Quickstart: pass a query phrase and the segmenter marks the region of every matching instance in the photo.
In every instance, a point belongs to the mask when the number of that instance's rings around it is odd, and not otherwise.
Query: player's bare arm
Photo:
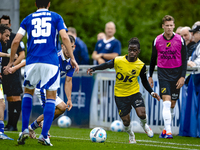
[[[184,85],[185,79],[186,78],[183,77],[179,78],[179,79],[176,84],[177,88],[176,86],[176,89],[179,89]]]
[[[14,66],[20,63],[25,57],[25,51],[21,51],[20,53],[19,51],[19,56],[18,57],[14,62],[13,64]]]
[[[72,77],[66,76],[65,81],[65,93],[67,97],[68,100],[66,106],[67,104],[67,110],[70,111],[73,105],[72,104],[71,98],[72,86]]]
[[[151,87],[152,89],[154,85],[152,77],[148,77],[148,81]]]
[[[19,46],[20,42],[23,37],[23,35],[19,33],[17,33],[12,43],[11,48],[10,60],[7,66],[4,67],[4,70],[8,70],[8,68],[12,67],[14,62],[15,55]]]
[[[23,62],[15,66],[8,69],[8,71],[7,73],[4,69],[4,74],[7,75],[8,74],[12,74],[18,70],[19,69],[25,66],[26,65],[26,61],[23,61]]]
[[[0,57],[10,57],[10,54],[5,53],[1,52],[0,53]],[[15,53],[15,59],[19,58],[18,57],[17,53],[16,55]]]

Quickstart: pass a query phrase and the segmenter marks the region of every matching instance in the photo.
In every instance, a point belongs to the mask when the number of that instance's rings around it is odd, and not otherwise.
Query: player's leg
[[[171,87],[170,82],[165,80],[159,80],[160,94],[161,97],[163,101],[163,107],[162,114],[164,122],[164,127],[165,127],[159,137],[162,138],[168,138],[169,135],[169,138],[172,138],[171,129],[171,89],[170,89]]]
[[[36,139],[36,135],[34,130],[42,126],[40,124],[43,120],[43,114],[39,116],[36,120],[32,122],[33,123],[28,126],[29,132],[29,134],[30,138],[35,139]]]
[[[29,132],[28,128],[29,122],[32,106],[32,102],[34,91],[34,89],[37,84],[40,80],[40,71],[37,69],[41,66],[38,64],[30,64],[25,66],[25,71],[24,88],[24,93],[22,103],[22,134],[20,134],[20,135],[17,141],[18,141],[18,144],[25,144],[25,142],[24,142],[29,136]]]
[[[36,135],[34,130],[40,127],[41,127],[41,121],[43,121],[43,114],[41,115],[35,120],[30,124],[28,128],[29,128],[29,132],[30,138],[36,139]],[[46,99],[46,90],[42,89],[40,89],[40,81],[36,86],[34,94],[36,95],[39,101],[43,108],[44,108]]]
[[[41,115],[30,125],[29,126],[29,130],[30,138],[36,139],[36,135],[34,130],[38,128],[39,127],[43,128],[43,124],[44,116],[43,114]],[[62,114],[64,113],[67,108],[67,106],[57,95],[56,102],[56,107],[54,115],[54,119],[52,120],[54,120]],[[48,137],[50,137],[50,133],[48,131]]]
[[[19,96],[11,95],[13,96],[7,95],[8,106],[9,105],[8,107],[9,111],[9,117],[8,121],[9,119],[8,124],[11,126],[8,126],[7,131],[18,131],[17,127],[17,123],[19,119],[21,111],[21,98],[20,94],[16,94]],[[12,93],[11,91],[10,93]]]
[[[56,107],[54,115],[54,120],[64,113],[66,111],[67,107],[66,103],[61,99],[57,96],[56,101]]]
[[[171,100],[171,110],[170,108],[171,114],[171,119],[172,121],[175,115],[174,108],[176,104],[176,101],[178,100]]]
[[[4,117],[5,103],[4,96],[2,88],[2,86],[0,83],[0,139],[5,139],[12,140],[14,139],[9,138],[4,132]]]
[[[172,137],[171,124],[171,96],[169,95],[164,95],[162,96],[163,102],[163,110],[162,112],[164,123],[165,128],[166,132],[166,136],[165,134],[164,138],[174,138]],[[164,133],[163,134],[164,136]],[[163,136],[162,137],[163,139]]]
[[[176,83],[178,82],[171,82],[171,87],[170,85],[171,93],[171,117],[172,121],[175,115],[174,108],[176,104],[176,102],[179,98],[180,93],[180,89],[176,89]]]
[[[132,106],[135,108],[137,115],[140,119],[140,124],[149,137],[153,137],[153,135],[154,135],[152,130],[151,129],[147,124],[147,120],[145,108],[145,104],[143,99],[141,93],[137,93],[133,95],[132,94],[130,98],[132,99]]]
[[[62,114],[64,113],[67,108],[67,105],[62,101],[61,103],[57,105],[55,111],[54,115],[54,119],[52,120],[54,120]],[[42,126],[44,125],[40,126],[40,124],[44,119],[44,115],[43,114],[39,116],[30,126],[32,130],[34,130],[38,128],[39,127],[44,127]]]
[[[152,130],[147,123],[147,117],[145,109],[145,107],[139,107],[135,108],[137,114],[140,119],[140,125],[141,125],[143,129],[146,133],[148,136],[148,137],[152,138],[154,135],[153,131]]]
[[[46,98],[47,96],[46,102],[45,104],[43,113],[44,117],[43,126],[41,134],[38,139],[38,142],[42,144],[49,145],[47,146],[52,146],[52,143],[51,145],[50,140],[48,136],[48,132],[50,129],[51,125],[53,121],[55,109],[55,103],[56,95],[57,91],[46,91]]]
[[[136,143],[134,132],[133,133],[132,127],[130,123],[130,113],[125,116],[120,116],[123,122],[125,130],[129,135],[129,143],[134,144],[132,143]]]
[[[3,133],[4,133],[4,121],[3,123],[4,119],[4,114],[5,106],[4,99],[0,99],[0,132]]]
[[[13,107],[13,103],[7,100],[8,102],[8,120],[7,125],[6,125],[4,130],[6,131],[10,131],[12,127],[12,119],[11,119],[13,115],[14,110]]]
[[[51,145],[50,140],[48,137],[48,132],[50,129],[54,116],[55,108],[55,104],[57,89],[59,88],[60,84],[60,76],[59,67],[54,65],[46,64],[40,64],[40,65],[41,79],[40,88],[42,88],[46,89],[46,101],[43,112],[44,118],[43,126],[41,134],[38,139],[38,142],[45,145],[52,146],[52,143]]]
[[[129,102],[128,103],[128,98],[126,97],[119,97],[115,96],[115,100],[118,110],[120,118],[122,119],[125,130],[129,135],[129,143],[131,144],[136,143],[135,136],[130,123],[130,116],[131,106]]]
[[[17,143],[22,145],[25,144],[25,140],[29,137],[29,132],[28,128],[29,122],[32,106],[32,102],[34,91],[34,89],[29,89],[25,87],[24,92],[24,94],[22,102],[22,133],[19,137],[17,141],[19,142]]]

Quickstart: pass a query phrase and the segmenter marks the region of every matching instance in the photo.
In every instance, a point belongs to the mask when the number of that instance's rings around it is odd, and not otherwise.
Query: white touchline
[[[166,146],[159,145],[155,145],[147,144],[137,143],[137,145],[151,146],[154,147],[161,147],[170,148],[188,150],[199,150],[197,149],[183,148],[179,147],[175,147],[176,145],[179,146],[192,146],[199,147],[200,145],[186,144],[177,143],[167,142],[162,142],[147,140],[135,140],[138,142],[151,143],[162,144],[166,144]],[[51,137],[54,137],[68,139],[83,140],[91,140],[88,138],[89,139],[81,138],[67,137],[61,136],[52,136],[51,134]],[[106,140],[106,142],[113,143],[130,144],[127,142],[128,143],[122,142],[115,142]],[[17,132],[5,131],[8,133],[19,134],[19,132]],[[171,145],[175,145],[173,146],[167,146],[168,144]],[[38,136],[41,134],[35,134]]]

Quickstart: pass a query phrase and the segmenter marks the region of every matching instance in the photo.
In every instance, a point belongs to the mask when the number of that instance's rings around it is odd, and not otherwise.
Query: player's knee
[[[138,117],[141,119],[145,119],[146,117],[146,112],[144,111],[139,111],[138,113]]]
[[[129,126],[130,124],[130,117],[128,116],[123,116],[125,117],[121,117],[121,118],[123,122],[124,126]]]
[[[130,124],[130,120],[123,120],[124,127],[125,126],[129,126]]]
[[[56,110],[57,108],[60,112],[64,113],[67,108],[67,107],[66,103],[62,102],[60,103],[56,106]]]
[[[172,101],[171,104],[171,108],[174,108],[176,104],[176,102]]]
[[[65,104],[63,105],[61,105],[63,106],[58,109],[63,113],[66,111],[67,107],[67,105]]]

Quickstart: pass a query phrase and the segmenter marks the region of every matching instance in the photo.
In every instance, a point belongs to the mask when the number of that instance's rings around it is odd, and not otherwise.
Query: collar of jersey
[[[38,9],[37,12],[42,11],[48,11],[48,9]]]
[[[103,40],[104,43],[107,43],[115,39],[114,35],[113,37],[108,40],[104,39]]]
[[[172,39],[175,35],[174,31],[173,34],[171,37],[168,41]],[[167,40],[167,39],[164,35],[165,32],[162,34],[165,40]]]
[[[62,49],[61,52],[61,57],[63,61],[65,61],[69,62],[70,61],[70,57],[69,59],[66,59],[64,55]]]

